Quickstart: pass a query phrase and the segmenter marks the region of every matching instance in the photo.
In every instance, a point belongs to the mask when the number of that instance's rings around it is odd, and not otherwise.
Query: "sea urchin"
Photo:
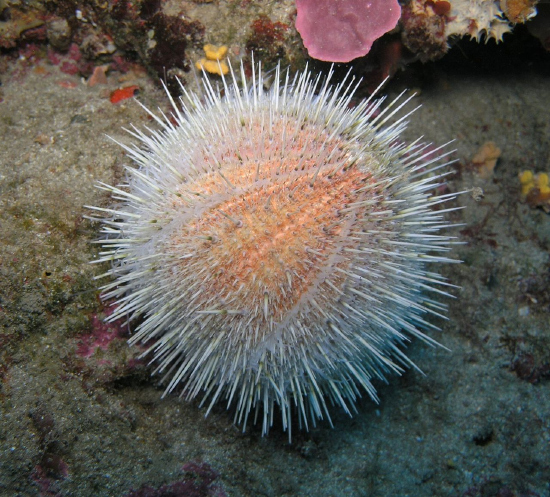
[[[453,261],[443,255],[454,241],[441,231],[448,227],[445,204],[456,195],[435,193],[445,177],[446,153],[417,141],[406,146],[399,139],[408,117],[394,117],[410,99],[402,96],[385,106],[373,98],[351,107],[355,85],[349,77],[335,87],[308,72],[281,78],[278,69],[270,89],[266,91],[260,68],[255,67],[249,84],[241,66],[240,83],[232,70],[220,93],[206,79],[203,99],[185,90],[171,116],[151,114],[161,130],[130,130],[140,145],[122,146],[138,167],[127,167],[128,183],[120,186],[100,185],[120,203],[111,209],[91,207],[102,214],[103,249],[97,262],[110,262],[110,269],[97,278],[112,277],[113,281],[102,287],[104,299],[116,299],[117,308],[108,320],[143,317],[130,343],[146,343],[159,372],[169,380],[166,394],[178,387],[187,400],[200,396],[210,407],[222,400],[235,407],[235,421],[245,426],[251,410],[263,417],[263,433],[272,425],[276,403],[281,411],[283,427],[290,430],[293,405],[303,427],[325,416],[330,420],[327,403],[337,404],[350,414],[362,387],[376,400],[373,380],[412,364],[400,348],[411,336],[432,342],[421,330],[436,327],[425,321],[428,314],[441,316],[446,307],[425,294],[445,294],[446,279],[428,269],[434,263]]]

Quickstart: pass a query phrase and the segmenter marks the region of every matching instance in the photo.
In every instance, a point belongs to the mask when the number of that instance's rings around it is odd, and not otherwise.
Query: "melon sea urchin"
[[[456,195],[435,193],[446,175],[446,153],[417,141],[407,145],[398,140],[408,117],[394,117],[410,99],[401,96],[387,105],[373,98],[351,107],[355,84],[349,77],[332,88],[329,75],[323,80],[304,71],[293,78],[276,73],[271,89],[265,90],[260,68],[256,67],[249,83],[241,66],[240,83],[233,70],[223,82],[223,97],[206,79],[203,99],[184,90],[179,103],[173,102],[173,116],[151,114],[161,130],[130,130],[139,145],[122,146],[138,167],[127,167],[127,184],[119,186],[100,185],[119,202],[111,209],[91,207],[102,212],[103,249],[97,262],[110,262],[111,268],[103,276],[113,280],[102,287],[104,299],[115,299],[117,307],[108,320],[143,317],[130,343],[146,343],[159,372],[168,380],[167,394],[178,387],[187,400],[200,396],[209,409],[220,400],[235,408],[235,421],[245,426],[251,412],[263,419],[263,434],[271,427],[277,404],[288,433],[294,408],[303,427],[329,414],[328,403],[339,405],[349,414],[362,388],[376,400],[372,380],[413,365],[400,348],[412,336],[435,344],[422,330],[436,327],[425,320],[429,314],[441,316],[446,308],[431,296],[445,294],[446,280],[432,269],[433,263],[454,262],[444,255],[454,242],[446,233],[445,204]]]

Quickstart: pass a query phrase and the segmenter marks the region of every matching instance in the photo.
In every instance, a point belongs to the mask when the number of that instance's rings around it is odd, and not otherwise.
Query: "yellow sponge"
[[[207,44],[203,47],[206,57],[197,61],[195,65],[198,70],[205,70],[205,71],[213,74],[224,75],[229,72],[229,67],[222,59],[227,55],[228,47],[224,45],[218,46],[210,44]]]
[[[218,47],[218,46],[210,44],[206,44],[203,48],[207,59],[215,61],[220,60],[227,55],[228,47],[224,45]]]

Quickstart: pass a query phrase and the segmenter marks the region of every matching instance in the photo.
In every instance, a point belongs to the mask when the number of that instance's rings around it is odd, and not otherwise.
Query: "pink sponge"
[[[296,0],[297,14],[296,27],[301,36],[310,56],[316,59],[335,62],[348,62],[356,58],[367,54],[375,40],[395,27],[401,15],[401,9],[397,0]]]

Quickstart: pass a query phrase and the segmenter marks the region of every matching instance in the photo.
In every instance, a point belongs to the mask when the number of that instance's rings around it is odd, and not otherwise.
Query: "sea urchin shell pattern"
[[[166,394],[177,388],[187,400],[200,396],[209,409],[220,400],[235,409],[235,421],[245,427],[250,414],[263,420],[263,433],[267,432],[278,410],[289,433],[293,408],[304,428],[329,414],[329,404],[337,404],[350,414],[363,388],[376,401],[373,381],[412,364],[400,349],[413,336],[435,344],[422,330],[437,328],[427,320],[429,314],[443,316],[446,307],[434,299],[452,285],[432,269],[433,263],[456,262],[445,255],[455,241],[441,231],[451,227],[444,214],[455,208],[444,205],[456,194],[436,194],[446,175],[449,153],[417,141],[407,145],[398,140],[410,114],[397,118],[410,99],[402,95],[387,105],[373,98],[351,106],[355,83],[349,77],[334,87],[330,83],[331,75],[314,77],[306,71],[292,77],[276,73],[271,89],[266,90],[259,66],[254,68],[251,82],[241,66],[240,77],[232,70],[223,83],[223,95],[206,80],[203,98],[185,91],[170,116],[151,114],[160,130],[129,130],[139,145],[122,145],[136,165],[127,167],[127,184],[117,186],[101,185],[119,203],[111,209],[90,207],[101,213],[103,250],[97,262],[108,262],[111,269],[97,278],[112,278],[102,289],[104,299],[115,299],[117,307],[108,320],[143,317],[130,342],[147,344],[147,351],[168,383]]]

